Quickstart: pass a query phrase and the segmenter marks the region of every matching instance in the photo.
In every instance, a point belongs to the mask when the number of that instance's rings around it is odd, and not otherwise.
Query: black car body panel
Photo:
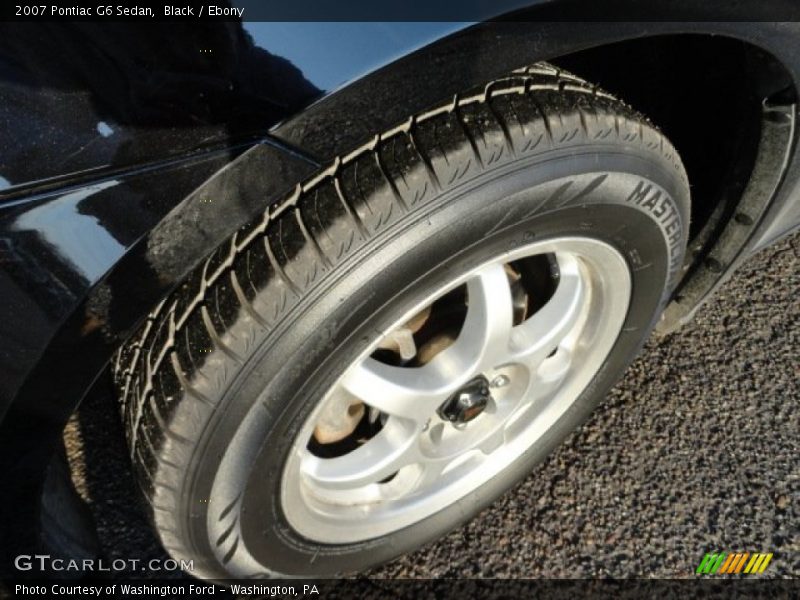
[[[0,420],[0,463],[8,483],[0,493],[0,540],[16,540],[16,548],[32,542],[38,517],[38,498],[46,469],[67,419],[105,368],[114,351],[162,297],[213,248],[312,173],[432,103],[525,65],[625,40],[660,36],[711,35],[738,40],[755,48],[781,66],[781,73],[764,79],[761,97],[777,99],[763,107],[762,121],[777,125],[761,128],[759,148],[772,152],[747,184],[759,212],[726,249],[727,257],[697,301],[733,272],[743,258],[800,225],[800,159],[794,152],[795,95],[786,91],[800,76],[800,23],[736,22],[538,22],[535,8],[522,15],[529,21],[472,25],[450,23],[322,24],[207,23],[203,24],[5,24],[0,35]],[[546,13],[552,17],[561,2],[553,2]]]

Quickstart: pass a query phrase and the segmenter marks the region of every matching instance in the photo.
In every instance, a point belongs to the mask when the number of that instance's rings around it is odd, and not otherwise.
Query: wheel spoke
[[[444,470],[452,461],[452,459],[427,459],[419,463],[422,469],[422,471],[415,487],[420,490],[428,488],[429,486],[440,482]]]
[[[417,440],[416,430],[401,422],[390,419],[378,434],[358,448],[340,457],[325,459],[317,457],[309,453],[303,458],[300,467],[304,475],[319,487],[332,490],[344,490],[353,489],[378,482],[404,467],[418,461]]]
[[[419,423],[425,421],[448,395],[452,393],[456,387],[441,369],[441,363],[434,361],[422,367],[414,368],[390,366],[370,357],[353,366],[339,381],[346,391],[367,404],[387,414],[405,418]]]
[[[478,444],[478,449],[486,455],[490,454],[505,443],[505,430],[504,426],[499,426],[495,430]]]
[[[550,384],[552,383],[559,384],[568,372],[571,365],[571,354],[567,349],[560,348],[553,357],[548,357],[538,368],[536,374],[536,379],[545,384]]]
[[[438,362],[441,370],[449,376],[451,380],[458,379],[462,383],[482,370],[502,362],[509,354],[510,335],[513,323],[513,300],[506,270],[502,263],[495,263],[482,268],[467,282],[468,306],[466,317],[461,332],[454,344],[438,355],[432,362]]]
[[[511,337],[515,361],[527,364],[530,368],[535,369],[557,348],[559,344],[578,322],[586,299],[586,286],[582,277],[577,259],[570,255],[557,255],[560,273],[559,283],[553,295],[544,306],[519,326],[514,327]]]
[[[529,394],[526,400],[525,404],[534,403],[541,409],[548,405],[554,395],[560,388],[565,376],[568,374],[571,366],[571,355],[566,349],[559,349],[555,355],[548,358],[540,364],[534,375]]]

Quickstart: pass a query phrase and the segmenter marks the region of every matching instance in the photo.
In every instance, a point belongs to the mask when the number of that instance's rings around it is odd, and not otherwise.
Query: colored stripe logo
[[[773,556],[773,553],[707,553],[695,571],[698,574],[759,574],[765,571]]]

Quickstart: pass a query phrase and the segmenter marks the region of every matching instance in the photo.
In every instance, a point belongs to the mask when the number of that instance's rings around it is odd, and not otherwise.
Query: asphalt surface
[[[800,239],[798,235],[760,253],[701,310],[694,322],[667,338],[651,339],[640,357],[586,425],[574,434],[521,484],[464,527],[428,547],[369,573],[373,577],[691,577],[705,552],[722,551],[774,552],[774,557],[764,576],[800,576]],[[128,466],[121,428],[111,399],[97,398],[85,404],[66,432],[67,445],[76,486],[92,508],[107,558],[167,558],[151,531]]]

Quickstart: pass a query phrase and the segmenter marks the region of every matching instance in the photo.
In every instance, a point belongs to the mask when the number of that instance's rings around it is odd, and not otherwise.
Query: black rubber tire
[[[672,145],[641,115],[595,87],[544,64],[536,64],[417,116],[340,159],[223,244],[175,291],[156,308],[138,333],[118,352],[114,368],[131,455],[162,543],[174,558],[194,560],[195,575],[220,579],[249,576],[324,576],[362,570],[405,553],[463,523],[520,479],[589,414],[636,354],[657,320],[676,281],[685,250],[689,213],[689,192],[685,171]],[[295,434],[327,386],[371,340],[370,333],[396,318],[414,299],[479,261],[535,239],[574,234],[595,237],[615,246],[630,263],[634,295],[622,332],[606,361],[579,399],[544,437],[505,472],[455,504],[399,532],[361,543],[327,546],[301,538],[285,521],[278,501],[281,469]]]

